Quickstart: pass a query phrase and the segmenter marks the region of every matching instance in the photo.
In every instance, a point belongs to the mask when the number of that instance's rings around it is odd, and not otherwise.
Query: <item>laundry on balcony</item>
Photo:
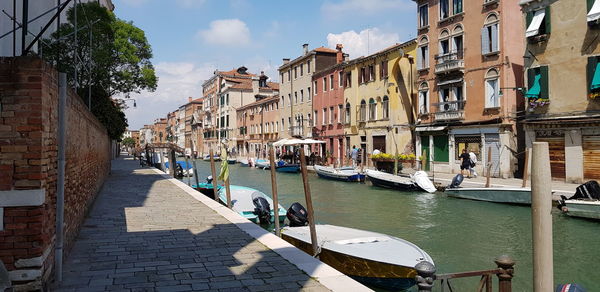
[[[541,93],[541,85],[540,87],[541,74],[536,74],[535,77],[533,84],[529,89],[525,95],[528,98],[539,98]]]
[[[459,79],[455,79],[440,81],[436,84],[439,86],[449,85],[450,84],[461,83],[463,82],[463,78],[457,78]]]

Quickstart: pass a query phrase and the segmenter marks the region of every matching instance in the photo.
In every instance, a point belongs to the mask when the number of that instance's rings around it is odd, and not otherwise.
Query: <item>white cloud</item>
[[[343,47],[344,52],[349,54],[351,58],[355,58],[368,55],[378,51],[399,42],[399,35],[396,33],[385,33],[376,28],[364,29],[358,33],[353,30],[337,34],[329,33],[327,36],[328,47],[335,48],[336,44],[343,44],[344,48]]]
[[[156,118],[165,117],[167,113],[176,109],[187,102],[188,97],[197,98],[202,97],[202,85],[203,81],[211,77],[216,67],[212,64],[204,64],[200,66],[187,62],[163,62],[156,64],[156,74],[159,79],[156,92],[143,92],[139,94],[132,94],[131,97],[136,99],[137,108],[133,108],[131,103],[128,103],[129,108],[125,111],[129,122],[129,129],[139,129],[145,124],[152,123]]]
[[[209,29],[199,31],[197,35],[209,44],[229,46],[246,45],[250,43],[250,31],[245,22],[238,19],[224,19],[220,20],[211,21]]]
[[[324,16],[348,15],[349,14],[354,15],[358,14],[365,15],[372,15],[380,12],[391,11],[398,11],[410,9],[413,9],[414,4],[409,0],[342,0],[337,2],[327,1],[320,7]]]

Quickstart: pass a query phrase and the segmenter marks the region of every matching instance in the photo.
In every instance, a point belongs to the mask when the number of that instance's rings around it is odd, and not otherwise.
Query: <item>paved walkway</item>
[[[137,162],[130,160],[114,160],[112,174],[106,182],[81,230],[79,235],[64,264],[63,282],[53,291],[174,291],[209,290],[216,291],[329,291],[325,287],[279,255],[262,244],[217,213],[150,168],[139,169]]]

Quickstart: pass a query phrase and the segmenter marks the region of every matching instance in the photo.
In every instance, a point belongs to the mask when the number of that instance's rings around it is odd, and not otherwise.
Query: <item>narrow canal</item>
[[[507,205],[450,198],[441,193],[406,193],[373,187],[368,183],[347,183],[321,179],[310,173],[310,184],[317,222],[368,230],[387,234],[405,239],[414,243],[430,254],[434,260],[439,273],[457,272],[495,268],[494,257],[504,254],[512,256],[516,261],[513,291],[532,291],[532,279],[531,211],[529,207]],[[581,283],[589,291],[600,291],[599,273],[600,263],[600,222],[570,218],[553,209],[554,263],[555,283]],[[230,166],[231,184],[251,187],[271,195],[270,172],[254,168],[242,167],[237,164]],[[280,204],[286,208],[295,201],[305,205],[302,181],[299,174],[277,173]],[[455,279],[451,282],[455,291],[475,291],[479,277],[466,280]],[[210,163],[198,160],[197,165],[201,183],[210,173]],[[497,279],[493,288],[497,289]]]

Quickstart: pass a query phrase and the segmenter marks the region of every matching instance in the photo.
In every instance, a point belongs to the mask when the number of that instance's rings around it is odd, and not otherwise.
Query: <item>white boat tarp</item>
[[[413,176],[413,178],[416,184],[421,188],[426,191],[430,193],[433,193],[437,191],[436,187],[434,185],[428,177],[427,173],[423,171],[417,171]]]
[[[293,146],[300,145],[317,144],[321,144],[326,142],[312,139],[285,139],[285,138],[273,143],[273,146]]]

